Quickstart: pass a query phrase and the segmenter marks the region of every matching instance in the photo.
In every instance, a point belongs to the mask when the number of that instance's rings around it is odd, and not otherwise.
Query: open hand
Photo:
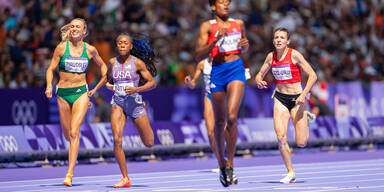
[[[137,89],[137,87],[127,87],[126,86],[125,91],[127,95],[131,95],[138,92]]]

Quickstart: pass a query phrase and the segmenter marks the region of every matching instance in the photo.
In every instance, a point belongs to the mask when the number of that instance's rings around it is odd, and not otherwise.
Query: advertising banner
[[[18,152],[41,151],[68,150],[69,143],[65,138],[62,132],[60,125],[33,125],[31,126],[0,126],[0,152]],[[341,138],[345,139],[379,137],[384,137],[384,117],[367,118],[353,117],[348,118],[346,122],[341,124],[333,117],[318,117],[315,122],[309,124],[309,131],[310,135],[309,140],[314,139],[336,139]],[[155,122],[151,124],[154,134],[154,141],[155,145],[170,146],[177,144],[183,144],[187,146],[191,144],[196,144],[209,143],[207,131],[204,121],[184,121],[182,122]],[[273,118],[246,118],[238,120],[238,136],[237,143],[248,142],[276,142],[277,140],[273,125]],[[80,149],[101,149],[105,148],[109,149],[113,148],[113,135],[110,123],[98,123],[94,124],[83,124],[80,129]],[[139,134],[131,122],[127,121],[123,134],[123,148],[140,148],[144,146]],[[291,121],[288,128],[287,137],[288,141],[295,141],[295,130]]]
[[[0,89],[0,102],[1,106],[0,115],[0,125],[25,125],[42,124],[47,123],[48,113],[48,101],[44,93],[44,89],[40,88],[29,88],[25,89]]]

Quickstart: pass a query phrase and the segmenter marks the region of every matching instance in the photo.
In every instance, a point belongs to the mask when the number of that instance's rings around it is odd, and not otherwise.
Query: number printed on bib
[[[134,87],[134,83],[132,82],[128,82],[130,83],[122,83],[114,84],[114,90],[116,95],[121,96],[125,96],[127,95],[125,91],[125,88],[128,87]]]
[[[65,70],[71,72],[77,73],[81,73],[85,72],[86,69],[88,65],[88,60],[87,58],[79,57],[66,57],[65,60]]]
[[[276,80],[285,80],[292,79],[292,75],[290,66],[289,64],[287,65],[281,65],[273,66],[272,69],[272,73]]]
[[[219,49],[220,54],[221,53],[238,50],[239,49],[237,46],[240,41],[241,37],[241,33],[239,32],[231,32],[233,33],[228,33],[227,35],[223,37],[218,41],[216,45],[218,45]]]

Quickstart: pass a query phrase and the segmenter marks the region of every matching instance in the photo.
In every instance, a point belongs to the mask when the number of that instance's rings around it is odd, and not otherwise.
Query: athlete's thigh
[[[286,137],[290,116],[289,110],[277,99],[275,97],[274,99],[273,118],[275,131],[277,135],[278,139],[280,139],[284,137]]]
[[[305,105],[296,105],[291,111],[292,120],[295,128],[296,136],[296,140],[301,139],[305,139],[308,137],[309,133],[308,122],[307,117],[305,113],[306,107]]]
[[[68,130],[70,129],[70,125],[72,114],[70,105],[63,99],[61,97],[57,96],[57,101],[59,110],[60,118],[61,125],[62,125],[64,130]]]
[[[122,137],[124,128],[126,124],[126,115],[125,115],[123,110],[120,106],[116,105],[114,105],[112,106],[111,115],[111,126],[114,137]]]
[[[234,115],[236,119],[237,118],[238,110],[243,96],[244,90],[244,84],[242,81],[237,80],[230,82],[227,86],[227,93],[228,97],[227,98],[227,106],[228,114],[230,115]],[[229,114],[232,113],[234,114]]]
[[[87,111],[89,102],[89,98],[87,94],[88,93],[85,93],[79,97],[73,104],[72,109],[72,119],[71,124],[74,125],[80,125],[82,122]]]
[[[226,114],[226,96],[224,91],[221,91],[217,92],[213,92],[211,93],[212,99],[212,104],[213,108],[214,116],[215,121],[225,122]]]

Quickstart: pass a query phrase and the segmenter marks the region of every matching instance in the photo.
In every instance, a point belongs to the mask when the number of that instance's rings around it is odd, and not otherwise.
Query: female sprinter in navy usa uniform
[[[123,33],[117,37],[116,43],[119,55],[109,60],[108,77],[109,81],[107,84],[107,88],[113,90],[114,94],[111,102],[112,106],[111,123],[114,141],[114,150],[122,175],[122,177],[118,183],[112,186],[116,188],[127,187],[131,187],[131,181],[128,176],[125,155],[122,146],[122,137],[127,118],[131,118],[132,121],[146,147],[151,147],[154,143],[154,135],[151,127],[148,118],[142,98],[139,93],[145,91],[149,90],[155,87],[156,83],[153,77],[157,72],[153,62],[154,62],[154,54],[148,43],[148,39],[132,38],[129,34]],[[113,80],[113,84],[109,83]]]

